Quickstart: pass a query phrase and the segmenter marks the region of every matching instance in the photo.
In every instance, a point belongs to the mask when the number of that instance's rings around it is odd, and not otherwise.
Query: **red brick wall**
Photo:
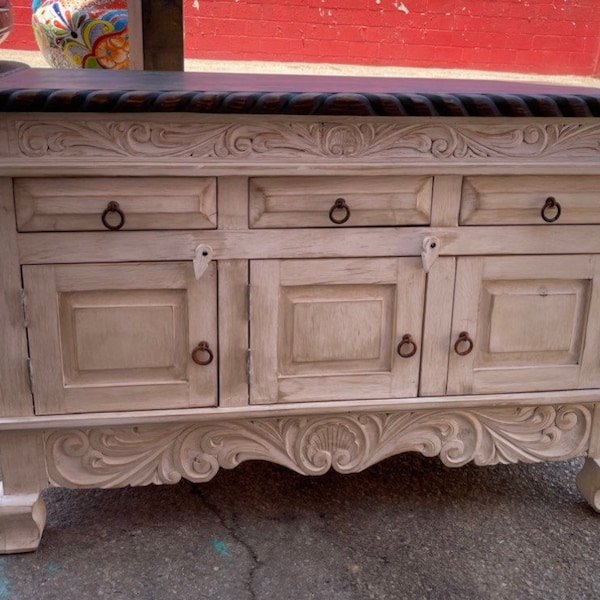
[[[364,65],[479,69],[547,74],[600,75],[600,0],[208,0],[185,0],[186,54],[187,58],[353,64]],[[35,47],[29,27],[30,1],[13,0],[18,25],[3,48],[31,49]]]
[[[15,25],[8,39],[0,46],[0,50],[4,49],[27,50],[32,50],[37,49],[34,38],[31,26],[31,8],[32,2],[27,0],[10,0],[13,8]]]

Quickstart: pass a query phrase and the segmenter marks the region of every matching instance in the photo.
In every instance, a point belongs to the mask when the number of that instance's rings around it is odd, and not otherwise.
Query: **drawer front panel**
[[[476,176],[463,178],[460,225],[505,225],[589,224],[600,223],[600,177],[590,176]]]
[[[118,178],[31,178],[15,179],[14,186],[18,231],[105,231],[112,227],[125,230],[198,229],[216,229],[216,178],[140,178],[124,177]],[[123,217],[108,205],[115,201]],[[124,222],[119,228],[121,217]]]
[[[250,386],[251,402],[257,404],[282,402],[407,397],[416,395],[418,385],[425,279],[419,258],[383,259],[256,261],[251,262],[251,311],[250,338],[252,370]]]
[[[29,317],[29,335],[36,414],[51,414],[162,408],[177,408],[215,405],[217,392],[216,271],[212,263],[199,281],[195,280],[191,263],[149,264],[25,266],[23,270]],[[191,356],[200,341],[208,342],[214,359],[207,365],[196,365]],[[201,363],[210,357],[205,350],[195,353]]]
[[[250,226],[256,228],[350,227],[381,226],[425,225],[430,223],[432,188],[433,178],[428,176],[386,177],[268,177],[251,179],[249,185],[249,200]]]

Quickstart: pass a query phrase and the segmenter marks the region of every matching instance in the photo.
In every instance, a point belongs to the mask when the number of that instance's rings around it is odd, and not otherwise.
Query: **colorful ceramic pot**
[[[7,38],[11,31],[14,23],[13,12],[10,0],[0,0],[0,44],[4,42]]]
[[[34,32],[38,46],[49,64],[58,68],[83,68],[128,69],[130,65],[126,0],[34,0],[32,22]]]

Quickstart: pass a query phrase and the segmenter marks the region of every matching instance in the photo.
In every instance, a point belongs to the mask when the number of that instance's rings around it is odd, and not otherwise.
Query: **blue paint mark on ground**
[[[232,557],[230,552],[225,542],[221,540],[213,539],[212,542],[213,549],[219,554],[225,558],[229,559]]]
[[[49,574],[53,574],[58,573],[61,569],[62,568],[58,566],[53,564],[54,563],[50,563],[48,567],[48,572]]]
[[[11,587],[10,582],[8,578],[5,573],[4,565],[0,564],[0,599],[6,600],[12,597]]]

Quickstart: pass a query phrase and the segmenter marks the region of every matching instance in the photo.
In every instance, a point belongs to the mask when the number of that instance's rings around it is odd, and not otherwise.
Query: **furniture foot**
[[[34,551],[38,547],[46,521],[46,507],[40,493],[8,495],[4,495],[2,483],[0,481],[0,554],[4,554]]]
[[[576,480],[577,486],[580,492],[596,512],[600,512],[600,459],[596,458],[586,458],[583,467],[577,476]]]

